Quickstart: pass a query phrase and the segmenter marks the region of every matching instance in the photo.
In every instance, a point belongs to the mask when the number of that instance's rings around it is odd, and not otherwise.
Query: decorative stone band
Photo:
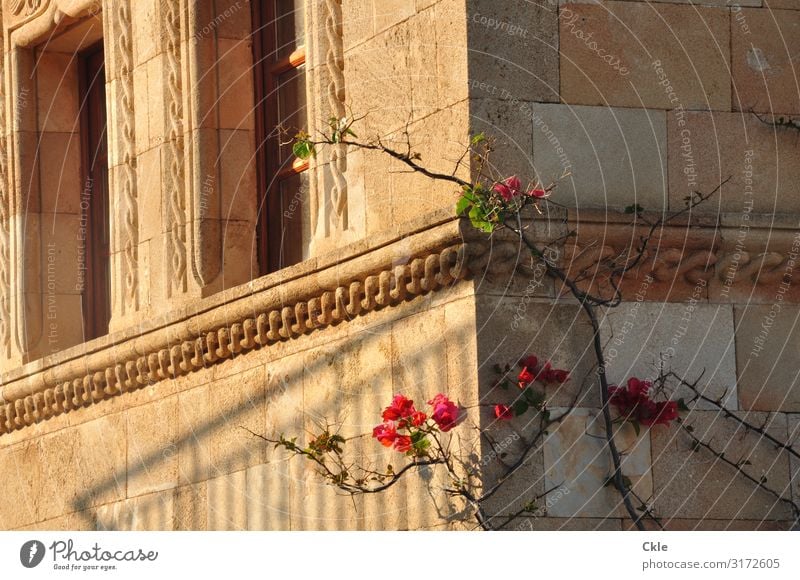
[[[114,396],[211,366],[238,354],[304,335],[317,329],[351,319],[362,314],[399,303],[453,284],[466,276],[465,260],[469,254],[469,246],[463,243],[451,243],[458,238],[450,237],[451,244],[411,258],[404,264],[361,275],[314,296],[292,301],[279,301],[287,305],[267,309],[256,315],[241,318],[217,327],[204,330],[194,339],[155,345],[149,352],[100,368],[95,368],[87,357],[83,373],[66,380],[53,382],[53,373],[39,373],[38,384],[29,381],[17,384],[17,388],[3,387],[0,411],[0,435],[72,410],[91,405]],[[216,316],[202,316],[182,323],[185,328],[200,326]],[[224,303],[219,308],[221,314],[225,308]],[[108,345],[112,350],[120,346]]]

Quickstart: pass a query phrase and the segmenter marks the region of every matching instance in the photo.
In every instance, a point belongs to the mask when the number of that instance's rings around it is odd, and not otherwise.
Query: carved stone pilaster
[[[113,317],[123,317],[137,311],[139,307],[138,256],[139,237],[138,232],[138,198],[136,178],[136,152],[134,106],[132,24],[131,19],[131,0],[104,0],[103,10],[106,45],[106,75],[112,88],[109,92],[109,110],[114,110],[114,123],[109,123],[109,141],[110,157],[117,163],[111,168],[110,179],[111,206],[115,209],[115,219],[111,222],[114,233],[112,240],[112,253],[120,253],[120,259],[112,262],[112,275]]]
[[[184,100],[183,90],[181,41],[182,37],[182,13],[184,4],[182,0],[162,1],[166,64],[166,100],[168,158],[166,215],[169,232],[166,238],[167,294],[169,298],[186,292],[188,283],[187,267],[186,212],[186,196],[184,146]]]
[[[341,0],[319,0],[308,3],[306,21],[312,24],[307,28],[316,34],[309,34],[307,50],[307,93],[310,133],[326,130],[327,120],[332,117],[340,119],[346,116],[342,8]],[[349,228],[347,165],[347,147],[341,144],[327,147],[324,154],[311,163],[311,216],[313,231],[313,244],[318,245],[327,238],[335,237]]]
[[[8,177],[8,156],[7,144],[8,132],[6,110],[4,35],[2,25],[2,11],[0,7],[0,47],[3,47],[3,52],[0,56],[0,358],[5,359],[9,358],[11,354],[10,346],[11,322],[10,299],[10,239],[9,235],[10,219],[10,203]]]

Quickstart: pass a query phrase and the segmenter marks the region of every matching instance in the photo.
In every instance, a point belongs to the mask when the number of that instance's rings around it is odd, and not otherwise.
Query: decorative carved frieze
[[[326,67],[330,78],[327,93],[331,115],[339,119],[346,117],[345,97],[344,59],[341,0],[326,0],[327,13],[325,19],[325,30],[327,41]],[[330,231],[344,230],[348,228],[347,217],[347,182],[345,176],[347,165],[347,147],[340,142],[330,147],[329,158],[332,180],[332,184],[325,205],[330,207],[328,218]]]
[[[127,359],[121,358],[115,365],[91,371],[68,381],[50,383],[46,377],[35,392],[9,400],[4,389],[0,411],[0,435],[66,412],[93,404],[108,398],[217,364],[233,356],[277,342],[295,338],[335,323],[345,321],[379,308],[391,306],[452,284],[466,276],[464,261],[466,244],[455,244],[415,258],[405,264],[387,268],[352,280],[310,298],[289,302],[285,305],[217,327],[203,330],[198,338],[151,349],[147,354]]]
[[[8,6],[11,12],[16,16],[27,16],[37,11],[42,4],[44,0],[8,0]]]

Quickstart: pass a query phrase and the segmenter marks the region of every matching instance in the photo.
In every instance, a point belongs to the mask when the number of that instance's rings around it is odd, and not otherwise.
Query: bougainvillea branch
[[[477,230],[490,234],[502,229],[510,231],[536,260],[543,264],[546,274],[556,280],[577,300],[590,323],[596,372],[599,384],[605,443],[612,460],[612,472],[608,481],[618,492],[628,514],[637,529],[645,529],[643,519],[650,519],[663,526],[623,473],[622,455],[615,441],[616,424],[630,422],[638,435],[641,429],[661,425],[668,426],[678,418],[679,402],[655,399],[664,390],[653,389],[651,383],[630,377],[626,386],[611,385],[608,380],[597,307],[617,307],[623,300],[621,282],[624,276],[641,264],[648,251],[648,246],[660,228],[703,203],[720,190],[730,177],[709,193],[694,192],[687,196],[683,208],[651,219],[638,204],[625,208],[632,218],[631,227],[647,226],[637,243],[612,259],[603,260],[604,273],[613,291],[609,297],[581,288],[582,275],[571,276],[552,259],[548,249],[576,233],[570,232],[541,246],[527,235],[522,215],[533,209],[533,222],[541,215],[549,215],[549,206],[564,207],[550,198],[558,182],[545,186],[537,180],[525,184],[516,176],[496,175],[488,158],[493,148],[492,140],[481,134],[472,137],[450,173],[434,171],[424,166],[420,155],[414,152],[406,126],[404,149],[395,149],[379,137],[369,141],[360,140],[353,130],[354,118],[330,118],[328,132],[316,138],[302,132],[295,135],[293,149],[297,156],[306,159],[317,154],[318,149],[327,145],[342,144],[352,148],[381,152],[405,165],[410,171],[460,187],[455,214],[467,218]],[[480,492],[473,482],[474,477],[486,483],[466,462],[453,456],[443,436],[457,424],[458,408],[442,394],[428,401],[432,408],[430,414],[416,410],[412,401],[398,393],[382,415],[383,422],[374,428],[372,435],[379,443],[407,456],[411,461],[396,473],[390,465],[385,472],[350,466],[343,461],[341,446],[345,441],[325,431],[314,438],[308,447],[300,448],[293,439],[266,440],[315,462],[322,476],[347,493],[371,493],[385,489],[411,470],[436,464],[444,466],[451,478],[452,485],[444,490],[450,495],[462,497],[474,510],[475,517],[482,528],[493,529],[492,520],[500,517],[502,529],[517,517],[530,517],[530,504],[509,514],[489,516],[483,506],[525,463],[549,428],[566,417],[577,402],[557,417],[551,417],[543,394],[532,387],[534,383],[564,383],[571,377],[568,369],[555,369],[549,361],[541,364],[534,355],[519,361],[521,371],[514,382],[520,389],[511,403],[497,401],[490,404],[497,421],[512,421],[533,409],[538,415],[538,427],[532,435],[523,439],[523,451],[509,464],[499,458],[504,472]],[[471,181],[458,177],[466,159],[470,160]],[[487,440],[494,450],[498,447],[488,431],[479,429],[481,437]]]

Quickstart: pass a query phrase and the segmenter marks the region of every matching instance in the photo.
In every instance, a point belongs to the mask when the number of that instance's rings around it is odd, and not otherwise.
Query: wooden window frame
[[[92,181],[91,195],[88,201],[88,209],[85,246],[85,278],[82,296],[84,327],[84,339],[89,340],[108,334],[110,319],[110,253],[104,246],[103,227],[110,232],[108,168],[107,111],[105,96],[105,66],[103,62],[103,101],[100,109],[89,106],[91,83],[97,81],[90,78],[91,70],[90,60],[100,54],[104,55],[104,46],[102,40],[77,54],[78,67],[81,162],[81,197],[85,193],[90,177]],[[91,149],[90,131],[95,130],[98,124],[106,128],[98,130],[106,141],[104,149],[106,167],[105,183],[99,183],[91,158],[95,154]],[[102,189],[101,195],[95,194]]]
[[[289,55],[276,62],[269,62],[269,56],[277,51],[277,35],[274,31],[275,14],[273,0],[252,0],[252,6],[255,103],[256,151],[256,171],[259,196],[259,214],[257,228],[257,243],[259,267],[262,274],[274,272],[287,265],[282,263],[283,225],[281,190],[281,183],[288,178],[293,177],[307,170],[309,166],[308,161],[297,159],[289,166],[281,167],[279,160],[279,148],[277,140],[268,138],[279,125],[277,101],[278,97],[277,82],[280,75],[298,68],[306,63],[305,46],[299,47]]]

